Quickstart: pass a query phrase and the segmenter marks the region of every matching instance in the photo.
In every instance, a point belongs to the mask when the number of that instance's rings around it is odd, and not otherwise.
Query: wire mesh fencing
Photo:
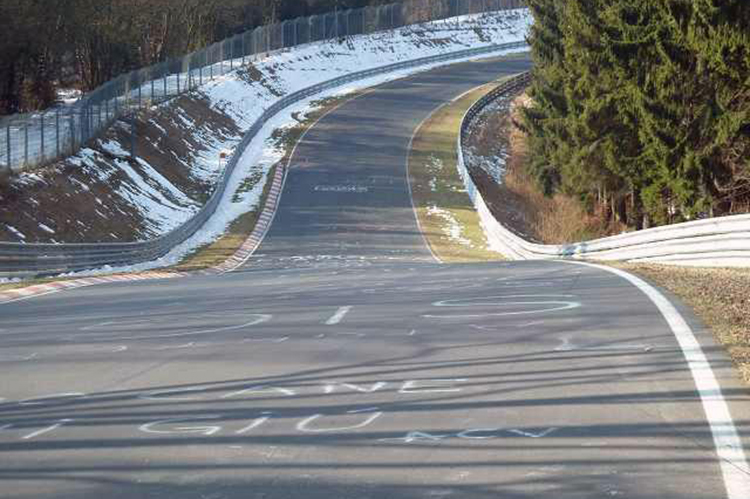
[[[0,170],[18,171],[51,162],[75,154],[91,139],[105,130],[114,122],[135,112],[181,95],[269,53],[302,45],[395,29],[415,24],[524,7],[523,0],[405,0],[400,3],[340,11],[290,20],[258,27],[213,44],[201,50],[121,75],[95,89],[73,104],[35,113],[19,114],[0,118]]]

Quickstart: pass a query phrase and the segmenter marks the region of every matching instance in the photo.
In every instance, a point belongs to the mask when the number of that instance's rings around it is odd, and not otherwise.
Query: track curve
[[[437,106],[474,86],[528,67],[528,60],[491,60],[442,68],[381,86],[345,104],[319,122],[298,147],[274,223],[255,257],[238,271],[221,276],[101,286],[0,306],[0,491],[9,497],[122,498],[433,498],[740,498],[748,475],[717,460],[711,428],[680,344],[652,301],[629,282],[600,269],[557,262],[536,262],[439,265],[433,262],[417,228],[408,195],[404,166],[409,138],[419,122]],[[748,445],[750,400],[721,351],[690,313],[679,306],[708,358],[743,443]]]

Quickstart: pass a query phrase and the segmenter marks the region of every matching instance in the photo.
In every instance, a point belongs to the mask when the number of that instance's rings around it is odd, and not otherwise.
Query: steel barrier
[[[670,264],[687,266],[750,267],[750,215],[738,215],[700,220],[648,229],[579,243],[563,245],[546,245],[531,243],[505,227],[494,217],[472,179],[463,150],[464,143],[472,122],[485,108],[499,98],[517,92],[529,84],[532,75],[527,72],[506,81],[474,104],[467,112],[462,120],[458,143],[458,168],[468,193],[478,211],[480,219],[492,248],[514,259],[572,259],[608,261],[626,261]]]

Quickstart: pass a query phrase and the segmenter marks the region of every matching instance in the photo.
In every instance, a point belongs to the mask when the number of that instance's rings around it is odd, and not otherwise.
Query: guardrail
[[[228,182],[243,152],[267,121],[281,110],[318,93],[355,81],[400,70],[489,54],[499,51],[526,47],[526,42],[515,42],[465,50],[396,63],[339,77],[307,88],[283,97],[267,109],[246,133],[228,163],[214,191],[202,209],[183,225],[169,233],[150,241],[133,243],[69,244],[36,244],[0,243],[0,277],[27,277],[58,274],[108,266],[118,266],[131,265],[158,259],[193,235],[215,212],[226,190]]]
[[[465,161],[463,145],[471,123],[487,106],[499,98],[526,87],[530,81],[530,73],[523,73],[505,82],[478,101],[469,109],[462,120],[458,143],[458,168],[467,190],[477,210],[492,248],[514,259],[572,259],[610,261],[629,261],[694,266],[750,267],[750,215],[739,215],[707,219],[631,232],[609,237],[567,245],[545,245],[532,243],[512,232],[495,219],[473,181]]]

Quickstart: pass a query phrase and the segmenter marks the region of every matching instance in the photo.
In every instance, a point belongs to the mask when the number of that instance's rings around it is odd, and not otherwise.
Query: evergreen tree
[[[750,201],[750,3],[741,1],[691,0],[532,0],[529,4],[536,21],[530,38],[535,65],[531,95],[535,102],[525,115],[532,159],[528,167],[548,194],[558,189],[579,197],[589,207],[604,206],[612,218],[636,227],[680,221],[729,212]]]

